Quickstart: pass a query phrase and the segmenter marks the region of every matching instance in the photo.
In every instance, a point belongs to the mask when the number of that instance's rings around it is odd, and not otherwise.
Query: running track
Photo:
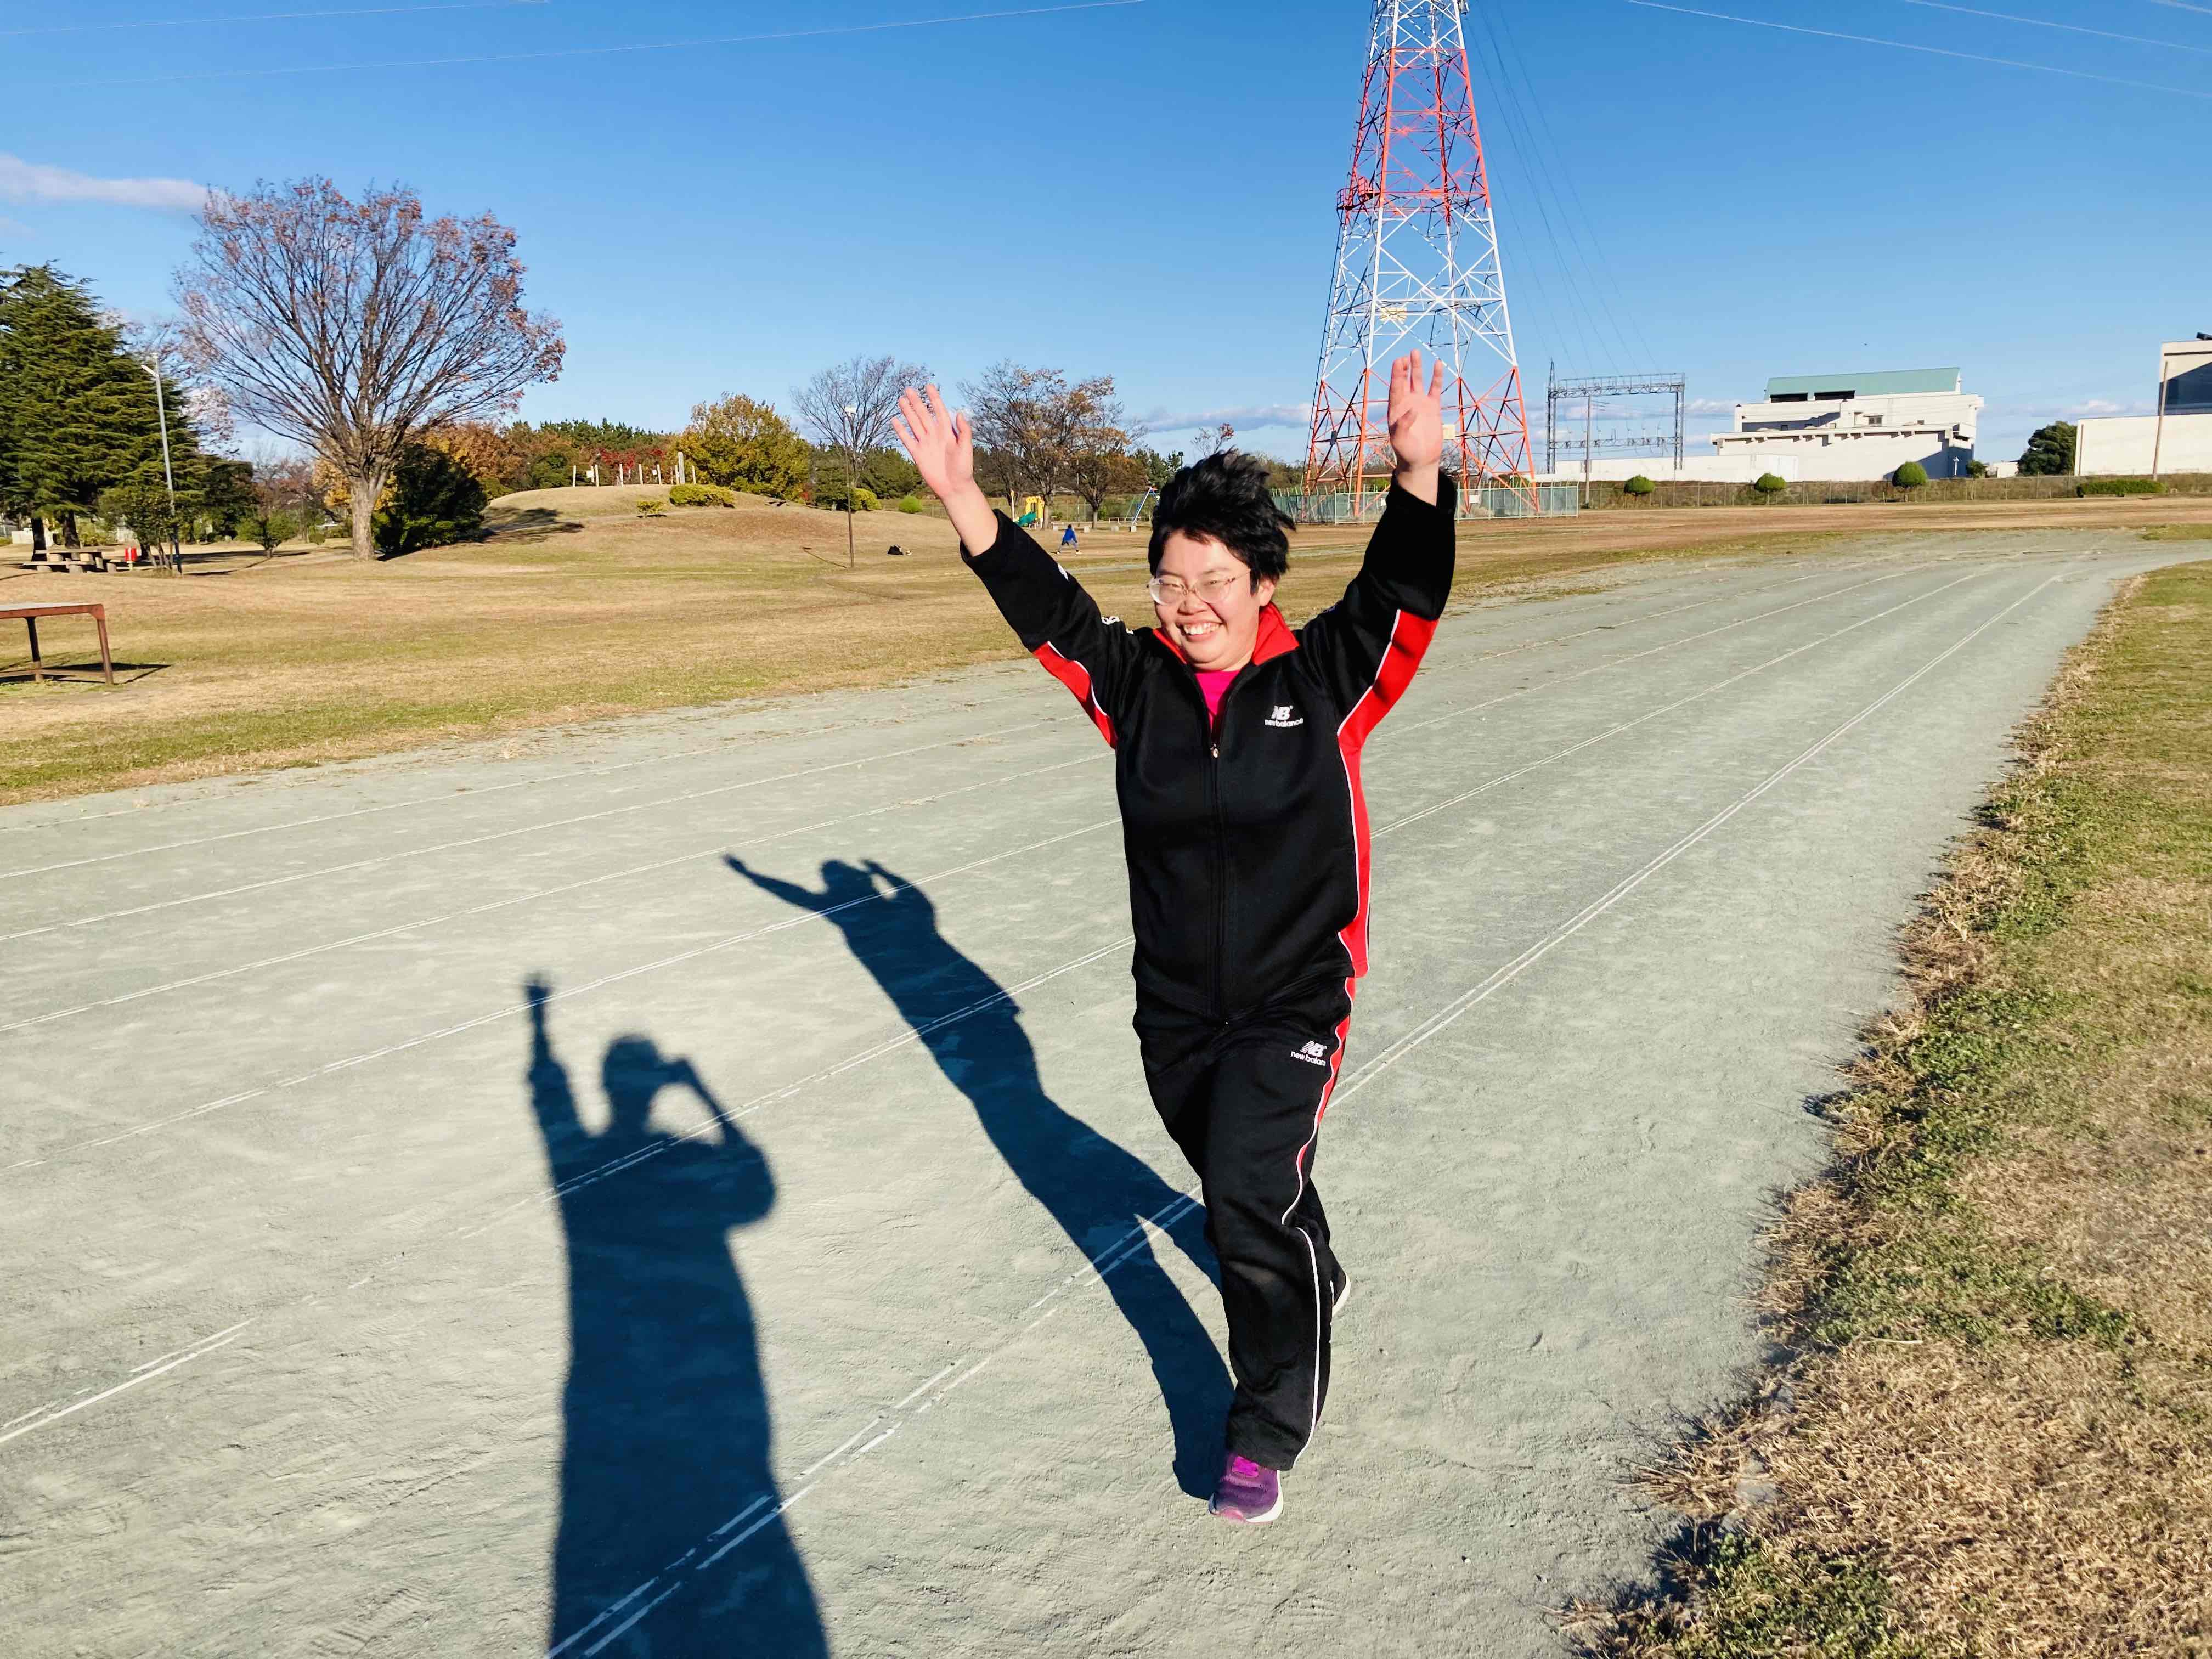
[[[1623,1500],[1620,1477],[1674,1415],[1715,1401],[1758,1348],[1741,1303],[1768,1197],[1816,1167],[1820,1136],[1805,1108],[1890,988],[1889,939],[2028,710],[2122,575],[2158,562],[2130,538],[2051,534],[1875,541],[1817,558],[1652,571],[1602,592],[1458,611],[1368,757],[1376,841],[1375,952],[1318,1168],[1356,1295],[1340,1325],[1332,1412],[1273,1529],[1220,1528],[1177,1485],[1220,1384],[1197,1329],[1218,1330],[1186,1173],[1146,1103],[1127,1025],[1127,921],[1107,753],[1071,701],[1040,673],[1005,668],[896,690],[635,722],[490,750],[0,812],[0,1621],[14,1654],[803,1653],[817,1624],[837,1654],[1208,1653],[1225,1625],[1274,1654],[1551,1651],[1549,1606],[1644,1570],[1656,1526]],[[757,1368],[690,1377],[682,1355],[614,1380],[573,1357],[562,1218],[532,1108],[523,982],[534,974],[587,1127],[604,1122],[600,1058],[626,1033],[690,1061],[761,1161],[697,1329],[757,1337]],[[568,1170],[572,1206],[647,1201],[720,1139],[690,1093],[659,1096],[654,1139]],[[636,1582],[550,1634],[563,1503]],[[840,890],[838,915],[793,907],[725,860],[820,890],[823,860],[878,861],[934,908]],[[644,1461],[627,1486],[561,1475],[604,1418]]]

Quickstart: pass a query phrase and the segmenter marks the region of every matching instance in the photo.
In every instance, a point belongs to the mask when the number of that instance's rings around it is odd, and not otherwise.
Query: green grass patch
[[[1808,1562],[1778,1553],[1751,1534],[1723,1532],[1700,1552],[1692,1567],[1698,1589],[1694,1611],[1682,1603],[1648,1609],[1634,1644],[1611,1645],[1611,1650],[1625,1655],[1669,1656],[1671,1659],[1931,1659],[1927,1647],[1898,1633],[1887,1581],[1875,1565],[1855,1559]]]

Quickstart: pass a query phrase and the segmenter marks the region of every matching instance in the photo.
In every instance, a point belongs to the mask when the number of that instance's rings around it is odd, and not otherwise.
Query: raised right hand
[[[909,388],[901,393],[898,413],[893,416],[894,430],[929,489],[944,502],[973,489],[974,454],[972,432],[968,415],[950,413],[936,385],[920,390]]]

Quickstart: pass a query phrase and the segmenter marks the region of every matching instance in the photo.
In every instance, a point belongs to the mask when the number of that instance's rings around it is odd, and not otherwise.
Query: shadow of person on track
[[[617,1659],[700,1655],[826,1659],[828,1649],[808,1576],[781,1519],[770,1459],[772,1427],[750,1304],[730,1249],[729,1232],[764,1218],[776,1198],[770,1170],[686,1060],[664,1057],[647,1038],[624,1036],[608,1046],[601,1070],[610,1121],[595,1135],[581,1121],[567,1068],[556,1055],[547,1028],[548,985],[537,979],[526,984],[533,1025],[528,1085],[566,1234],[572,1355],[565,1389],[560,1516],[547,1651],[571,1659],[603,1650]],[[683,1138],[648,1127],[655,1097],[669,1086],[690,1091],[712,1115],[717,1133]]]
[[[1223,1425],[1232,1393],[1226,1370],[1210,1334],[1153,1255],[1149,1237],[1132,1225],[1176,1206],[1179,1194],[1145,1163],[1060,1107],[1042,1090],[1034,1051],[1018,1018],[1021,1008],[994,978],[941,935],[929,896],[876,862],[824,861],[820,891],[768,876],[726,854],[729,867],[774,896],[830,921],[930,1051],[942,1073],[970,1101],[984,1133],[1025,1189],[1044,1207],[1082,1255],[1111,1268],[1101,1275],[1119,1310],[1143,1343],[1171,1421],[1177,1482],[1192,1496],[1208,1496],[1219,1469]],[[1176,1216],[1168,1230],[1185,1253],[1218,1284],[1218,1268],[1201,1237],[1203,1211],[1193,1204]]]

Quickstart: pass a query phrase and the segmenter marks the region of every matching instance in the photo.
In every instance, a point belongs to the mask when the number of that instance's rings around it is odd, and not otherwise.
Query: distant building
[[[2155,415],[2086,420],[2077,422],[2075,471],[2083,475],[2157,476],[2181,472],[2212,472],[2212,341],[2200,337],[2196,341],[2164,343],[2160,348]]]
[[[1790,483],[1884,479],[1908,462],[1919,462],[1931,478],[1966,476],[1972,459],[1978,419],[1984,400],[1963,392],[1958,368],[1771,378],[1765,401],[1735,405],[1734,430],[1710,435],[1717,453],[1686,456],[1679,466],[1668,458],[1593,457],[1586,474],[1580,465],[1539,476],[1541,481],[1621,480],[1640,473],[1656,481],[1749,483],[1769,472]]]
[[[1981,398],[1964,393],[1959,369],[1947,368],[1777,377],[1768,381],[1765,402],[1736,405],[1734,430],[1711,437],[1720,456],[1743,463],[1795,460],[1794,473],[1772,465],[1777,474],[1809,480],[1869,480],[1887,477],[1908,462],[1920,463],[1930,478],[1964,477],[1972,459]]]

